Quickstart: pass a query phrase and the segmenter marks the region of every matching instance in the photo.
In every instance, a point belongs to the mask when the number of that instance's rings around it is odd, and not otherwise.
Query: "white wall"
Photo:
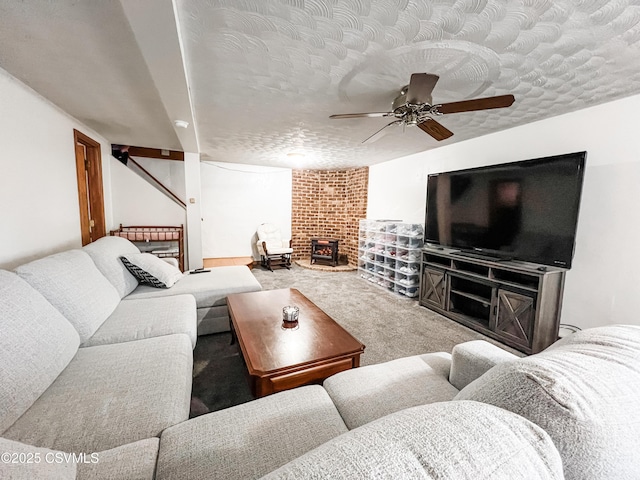
[[[637,246],[640,230],[640,146],[637,127],[640,123],[640,95],[613,102],[414,155],[370,167],[369,178],[368,218],[396,218],[411,222],[424,223],[427,174],[464,168],[547,156],[584,150],[588,152],[573,266],[566,278],[562,317],[562,323],[577,325],[581,328],[617,323],[640,324],[640,294],[640,250]]]
[[[73,128],[77,129],[102,144],[102,152],[106,223],[108,228],[112,221],[109,183],[110,143],[53,105],[4,71],[0,69],[0,186],[0,268],[10,269],[29,260],[71,248],[81,247],[81,235],[76,172]]]
[[[162,226],[185,225],[185,210],[142,178],[116,159],[110,155],[112,202],[112,214],[113,222],[110,228],[117,228],[119,224],[128,225],[152,225]]]
[[[213,162],[201,162],[202,201],[201,205],[203,220],[202,226],[203,252],[204,258],[247,256],[259,257],[255,248],[255,229],[262,223],[273,223],[279,226],[285,238],[291,238],[291,200],[292,178],[290,169],[276,168]]]
[[[137,157],[133,157],[135,161],[151,174],[179,198],[186,203],[185,184],[185,174],[184,161],[160,159]]]

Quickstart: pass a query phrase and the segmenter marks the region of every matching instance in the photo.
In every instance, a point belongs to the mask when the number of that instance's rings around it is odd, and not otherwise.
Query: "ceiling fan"
[[[379,139],[387,132],[387,128],[393,126],[417,126],[436,140],[441,141],[452,136],[452,132],[431,117],[445,114],[510,107],[515,101],[514,95],[505,95],[440,104],[433,104],[431,94],[439,78],[437,75],[424,73],[413,73],[409,84],[401,89],[400,93],[392,103],[392,111],[386,112],[354,113],[332,115],[328,118],[337,119],[342,119],[366,117],[395,117],[396,119],[366,139],[361,143],[366,144]]]

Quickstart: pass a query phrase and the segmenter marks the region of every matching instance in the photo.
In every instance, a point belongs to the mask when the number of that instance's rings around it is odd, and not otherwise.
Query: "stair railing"
[[[127,161],[132,163],[145,174],[148,178],[152,180],[156,186],[160,188],[163,192],[170,196],[174,201],[186,209],[186,203],[183,201],[175,194],[161,182],[131,157],[129,156]]]

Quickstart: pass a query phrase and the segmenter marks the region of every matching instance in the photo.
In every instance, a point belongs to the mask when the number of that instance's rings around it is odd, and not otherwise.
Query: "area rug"
[[[328,264],[316,263],[318,262],[312,264],[309,259],[300,259],[298,260],[294,260],[295,264],[301,267],[313,270],[323,271],[330,272],[340,272],[353,271],[357,270],[357,267],[349,264],[340,264],[333,266]]]
[[[231,333],[220,333],[198,337],[197,343],[193,353],[194,357],[192,393],[190,417],[194,417],[212,411],[219,410],[249,401],[253,399],[249,386],[248,373],[237,343],[230,345]]]

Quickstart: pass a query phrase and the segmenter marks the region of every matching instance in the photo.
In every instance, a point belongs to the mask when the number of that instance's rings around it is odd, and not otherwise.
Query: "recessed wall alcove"
[[[367,217],[368,167],[363,168],[340,170],[292,170],[292,246],[294,250],[293,259],[298,260],[310,259],[311,253],[311,238],[333,238],[339,240],[339,256],[346,255],[350,265],[357,265],[358,233],[358,221]]]

